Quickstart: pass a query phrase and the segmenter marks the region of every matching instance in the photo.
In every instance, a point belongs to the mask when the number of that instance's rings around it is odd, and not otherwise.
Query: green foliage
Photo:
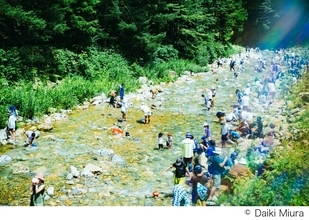
[[[167,46],[162,46],[158,47],[156,51],[154,52],[153,57],[154,63],[158,63],[166,61],[175,60],[179,59],[178,58],[178,51],[172,46],[174,45],[165,45]]]
[[[0,77],[1,77],[7,81],[16,81],[17,79],[22,77],[22,73],[23,71],[22,66],[22,62],[17,48],[12,48],[6,51],[2,49],[0,49]]]

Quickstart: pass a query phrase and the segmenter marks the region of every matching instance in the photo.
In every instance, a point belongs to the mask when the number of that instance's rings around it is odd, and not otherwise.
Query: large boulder
[[[4,166],[8,164],[12,161],[12,158],[10,156],[6,155],[2,155],[0,158],[0,166]]]
[[[121,166],[125,166],[126,164],[125,160],[119,155],[115,154],[112,158],[111,160],[112,162],[117,164]]]
[[[38,126],[38,130],[43,131],[49,131],[53,129],[53,125],[50,123],[43,123],[39,125]]]

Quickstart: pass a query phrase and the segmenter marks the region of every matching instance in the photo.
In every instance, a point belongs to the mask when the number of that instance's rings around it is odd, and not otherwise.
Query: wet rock
[[[48,140],[55,141],[56,139],[57,138],[53,135],[49,134],[50,135],[46,135],[41,138],[43,138]]]
[[[71,175],[72,173],[73,177],[78,178],[80,175],[80,173],[76,167],[72,166],[70,166],[71,171]]]
[[[147,77],[139,77],[139,79],[138,80],[141,85],[143,85],[147,84],[148,80]]]
[[[101,149],[96,152],[101,156],[103,156],[105,158],[110,158],[116,153],[111,149],[103,148],[105,149]]]
[[[88,177],[94,177],[94,174],[88,170],[83,170],[81,174],[81,176]]]
[[[290,113],[292,115],[293,115],[299,112],[300,110],[300,108],[295,108],[291,110]]]
[[[54,194],[54,187],[49,187],[46,192],[47,194],[48,195],[52,197]]]
[[[100,173],[102,172],[102,168],[100,168],[100,167],[93,164],[87,164],[85,168],[82,170],[87,172],[88,171],[95,174],[96,173]]]
[[[121,166],[125,166],[126,164],[125,160],[119,155],[115,154],[115,156],[114,154],[111,160],[112,162],[117,164]]]
[[[53,125],[50,123],[43,123],[39,125],[38,126],[38,130],[43,131],[49,131],[53,129]]]
[[[17,163],[18,164],[13,164],[12,168],[13,170],[13,174],[25,173],[29,173],[30,170],[29,167],[23,164]]]
[[[12,158],[10,156],[6,155],[2,155],[0,158],[0,166],[4,166],[8,164],[12,161]]]

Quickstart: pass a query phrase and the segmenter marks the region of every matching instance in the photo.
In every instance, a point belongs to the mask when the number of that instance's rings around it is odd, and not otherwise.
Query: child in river
[[[160,151],[162,147],[162,151],[164,149],[163,146],[163,134],[161,131],[158,135],[158,147]]]
[[[167,135],[166,145],[169,150],[172,146],[173,144],[173,142],[172,135],[173,134],[169,133]]]

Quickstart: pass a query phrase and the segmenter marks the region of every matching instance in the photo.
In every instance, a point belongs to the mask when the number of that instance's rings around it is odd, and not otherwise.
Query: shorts
[[[145,112],[144,116],[145,115],[146,116],[150,116],[151,114],[151,112]]]
[[[121,111],[122,114],[126,114],[126,111]]]
[[[219,174],[220,175],[216,174],[218,175],[213,175],[214,184],[213,187],[216,187],[214,188],[219,189],[221,184],[221,175]]]
[[[222,141],[227,141],[228,140],[228,136],[227,138],[228,134],[224,134],[226,135],[222,135],[221,138]]]
[[[186,178],[185,177],[181,177],[181,178],[174,177],[174,185],[180,184],[181,185],[185,185],[186,182]]]

